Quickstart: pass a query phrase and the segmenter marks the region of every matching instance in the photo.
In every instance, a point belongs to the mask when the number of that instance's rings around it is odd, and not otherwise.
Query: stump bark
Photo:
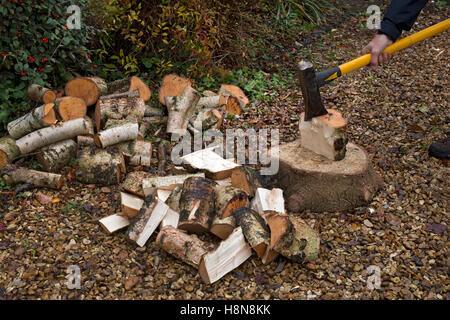
[[[7,136],[0,138],[0,170],[9,163],[10,163],[18,157],[20,156],[20,151],[18,148],[14,139],[8,136]]]
[[[29,86],[27,93],[29,98],[34,101],[41,103],[47,104],[48,103],[52,103],[56,100],[57,96],[56,92],[55,91],[41,86],[37,84],[33,84]]]
[[[95,104],[100,96],[106,95],[108,89],[106,83],[103,79],[96,77],[79,77],[72,79],[65,85],[65,92],[66,96],[69,96],[81,98],[85,101],[87,106],[90,106]]]
[[[71,161],[71,159],[76,157],[77,151],[77,145],[72,139],[68,139],[50,145],[45,147],[41,149],[40,153],[37,155],[37,159],[42,166],[45,171],[50,172],[56,173],[58,172]]]
[[[36,130],[46,127],[56,123],[57,119],[54,110],[54,103],[49,103],[34,109],[30,112],[23,116],[7,124],[7,129],[10,136],[14,139],[18,139]]]
[[[5,183],[9,185],[20,184],[30,184],[36,187],[40,187],[56,189],[61,189],[63,182],[63,178],[61,175],[52,173],[38,171],[9,164],[4,167],[0,173],[1,176]]]

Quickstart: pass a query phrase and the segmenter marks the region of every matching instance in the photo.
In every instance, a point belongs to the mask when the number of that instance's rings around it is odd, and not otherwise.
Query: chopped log
[[[63,179],[62,175],[45,172],[38,171],[26,168],[19,167],[15,165],[7,164],[9,165],[4,166],[0,174],[2,178],[7,185],[11,185],[23,183],[29,184],[36,187],[40,187],[56,189],[61,189],[63,183]]]
[[[243,207],[233,211],[233,217],[235,218],[236,222],[242,229],[242,231],[246,239],[249,244],[255,251],[260,258],[264,260],[264,264],[270,263],[274,259],[276,258],[277,254],[272,253],[268,254],[270,242],[271,237],[270,230],[265,221],[257,212],[247,207]],[[267,258],[270,256],[270,259]]]
[[[179,213],[169,208],[167,211],[166,215],[161,222],[160,227],[161,229],[167,226],[171,226],[175,228],[179,227],[178,226],[179,220]]]
[[[54,105],[55,103],[55,109],[57,110],[63,121],[67,121],[80,118],[85,118],[87,110],[87,106],[84,100],[80,98],[76,97],[63,97],[55,100]]]
[[[154,196],[150,196],[145,199],[143,206],[137,215],[133,220],[130,225],[126,233],[127,237],[141,247],[143,247],[152,234],[154,232],[165,216],[169,208],[166,204]]]
[[[176,134],[182,135],[186,132],[189,121],[195,111],[198,101],[200,97],[199,93],[194,89],[192,87],[188,86],[177,96],[173,99],[166,99],[166,102],[168,110],[168,116],[167,127],[166,132]]]
[[[270,190],[262,188],[258,188],[252,201],[251,208],[257,211],[263,218],[267,212],[272,212],[272,211],[280,213],[285,214],[283,191],[282,189],[276,188]]]
[[[231,180],[232,186],[242,189],[250,196],[248,197],[254,197],[256,192],[257,188],[263,188],[267,183],[263,177],[259,173],[257,169],[247,166],[243,166],[237,168],[233,170],[231,176]]]
[[[8,136],[7,136],[0,138],[0,170],[9,163],[10,163],[14,160],[20,156],[20,151],[18,148],[14,139]]]
[[[232,212],[237,209],[248,205],[248,197],[245,191],[241,189],[230,186],[216,186],[215,190],[216,196],[216,216],[222,219],[231,216]]]
[[[144,200],[134,195],[129,194],[124,192],[121,192],[121,199],[122,211],[124,215],[125,216],[129,219],[131,220],[132,219],[138,214],[144,203]]]
[[[50,172],[56,173],[58,172],[71,161],[71,159],[76,157],[77,151],[77,145],[71,138],[66,140],[60,141],[45,147],[41,149],[40,153],[38,153],[36,157],[38,161],[42,166],[45,171]]]
[[[202,257],[208,252],[208,244],[202,241],[195,236],[188,235],[188,234],[171,226],[166,226],[161,229],[156,239],[156,245],[173,256],[194,267],[198,268]]]
[[[238,227],[233,232],[227,239],[221,242],[217,249],[211,252],[204,254],[200,262],[199,269],[199,274],[204,282],[207,284],[214,283],[228,273],[236,268],[248,259],[252,253],[251,249],[247,243],[242,232],[242,228]]]
[[[215,211],[215,193],[214,189],[215,185],[214,181],[200,177],[191,177],[184,180],[183,188],[180,199],[179,208],[180,217],[178,227],[179,229],[187,231],[191,233],[203,233],[209,231]]]
[[[162,80],[162,84],[159,90],[158,100],[161,104],[166,105],[165,97],[174,97],[180,95],[187,86],[192,86],[193,84],[190,79],[182,78],[175,74],[170,74],[165,76]]]
[[[164,202],[169,198],[173,190],[158,189],[156,193],[157,197]]]
[[[145,196],[152,195],[156,195],[157,189],[174,190],[178,186],[183,184],[186,179],[193,177],[199,177],[203,178],[205,177],[204,173],[197,173],[195,174],[189,174],[172,176],[158,177],[154,177],[143,179],[142,185],[143,191]]]
[[[69,96],[81,98],[85,101],[87,106],[90,106],[95,104],[100,96],[106,95],[108,89],[106,83],[103,79],[96,77],[76,77],[68,82],[65,87],[65,92],[66,96]]]
[[[59,141],[73,138],[79,135],[86,135],[91,133],[92,126],[87,119],[83,119],[79,119],[71,120],[59,125],[43,128],[33,132],[17,140],[16,144],[22,154],[26,154],[43,147]]]
[[[133,76],[125,79],[120,79],[107,84],[108,92],[107,94],[118,93],[130,92],[136,90],[139,92],[139,97],[145,101],[150,100],[151,96],[151,92],[149,87],[137,76]]]
[[[148,172],[142,171],[133,171],[135,172],[130,172],[126,177],[121,186],[121,190],[131,193],[140,197],[143,198],[145,197],[144,192],[142,188],[142,183],[144,179],[153,177],[152,176],[152,174]]]
[[[119,151],[123,153],[126,163],[132,166],[151,166],[152,146],[151,142],[148,142],[136,140],[134,141],[129,141],[120,143],[115,146]]]
[[[169,207],[171,209],[176,212],[180,212],[180,205],[179,207],[182,191],[183,191],[183,187],[181,186],[176,186],[172,191],[172,192],[165,202]]]
[[[277,180],[275,186],[283,189],[285,197],[287,210],[291,212],[301,212],[308,209],[314,212],[333,212],[352,209],[366,205],[371,200],[382,185],[383,181],[377,172],[373,170],[369,156],[364,149],[352,143],[348,144],[345,158],[340,161],[333,161],[302,147],[300,138],[293,142],[279,146],[279,172],[273,177]]]
[[[199,170],[205,172],[206,177],[215,180],[222,180],[227,178],[231,176],[233,170],[240,166],[232,161],[223,159],[223,158],[213,151],[213,148],[207,148],[209,149],[204,149],[194,152],[182,157],[183,165],[186,168],[190,170]]]
[[[200,129],[204,131],[211,129],[219,129],[222,125],[223,121],[223,117],[220,111],[214,109],[211,110],[201,110],[190,119],[190,124],[195,128]]]
[[[33,84],[29,86],[27,93],[29,98],[34,101],[41,103],[47,104],[48,103],[52,103],[56,100],[57,96],[56,92],[55,91],[41,86],[37,84]]]
[[[296,262],[301,263],[315,260],[318,256],[320,249],[320,239],[318,233],[309,226],[308,224],[298,217],[273,212],[266,215],[266,219],[270,228],[271,234],[270,249],[274,250],[287,258]]]
[[[310,150],[331,160],[338,161],[345,158],[346,148],[348,141],[347,136],[343,128],[346,126],[347,122],[342,116],[340,112],[332,109],[328,109],[328,115],[313,118],[309,121],[304,121],[305,113],[301,113],[299,127],[302,144],[302,147]]]
[[[123,176],[126,172],[125,162],[123,156],[120,152],[111,152],[105,149],[98,149],[94,147],[86,147],[78,151],[76,169],[75,173],[77,181],[87,184],[112,185],[120,183]]]
[[[36,130],[55,124],[57,121],[56,116],[54,110],[54,103],[48,103],[34,109],[32,111],[17,119],[8,123],[7,128],[9,135],[14,139],[18,139]]]
[[[93,137],[91,136],[77,136],[77,143],[78,149],[88,146],[95,146],[95,142]]]
[[[229,98],[226,103],[227,103],[224,109],[229,113],[236,115],[240,115],[245,107],[249,104],[249,100],[244,93],[241,88],[234,85],[229,85],[223,84],[220,89],[218,93],[221,96],[232,97],[232,99]]]
[[[136,122],[141,123],[145,113],[146,107],[143,99],[139,98],[119,98],[117,99],[103,99],[98,101],[96,105],[95,112],[95,121],[96,127],[98,131],[106,127],[106,122],[111,119],[114,120],[119,120],[127,118],[132,119]]]
[[[148,105],[145,105],[145,109],[146,108],[144,113],[144,117],[160,117],[160,118],[164,117],[165,113],[163,109],[152,107]]]
[[[120,143],[126,141],[135,140],[138,136],[138,129],[139,127],[137,123],[126,123],[126,124],[115,126],[97,133],[94,137],[95,142],[98,147],[103,148]]]
[[[198,102],[197,107],[200,108],[206,108],[211,109],[218,108],[226,104],[226,97],[218,95],[214,95],[216,96],[209,96],[201,97]]]
[[[221,239],[224,240],[231,234],[236,227],[236,222],[233,216],[231,215],[226,218],[222,219],[217,216],[214,219],[211,226],[210,231],[210,232],[214,234]]]
[[[127,218],[117,214],[113,214],[113,215],[108,216],[99,220],[100,225],[110,234],[125,228],[129,226],[130,222]]]

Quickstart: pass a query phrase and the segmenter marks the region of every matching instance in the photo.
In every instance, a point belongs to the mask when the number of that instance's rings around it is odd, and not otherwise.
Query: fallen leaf
[[[426,227],[425,231],[430,232],[437,234],[441,234],[446,230],[447,226],[443,224],[434,223],[436,224],[432,224]]]
[[[125,289],[128,290],[129,290],[136,285],[139,281],[139,277],[135,276],[128,278],[126,282],[125,283]]]
[[[39,201],[40,204],[44,205],[50,203],[52,203],[53,199],[51,196],[48,196],[40,192],[38,192],[35,194],[35,198]]]

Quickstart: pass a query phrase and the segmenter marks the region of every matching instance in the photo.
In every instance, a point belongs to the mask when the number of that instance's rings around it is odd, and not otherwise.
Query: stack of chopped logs
[[[237,86],[223,84],[217,94],[206,90],[201,94],[194,88],[191,80],[171,74],[164,77],[157,100],[167,109],[154,108],[148,105],[151,95],[149,87],[137,76],[108,83],[98,77],[78,77],[69,81],[62,91],[51,90],[34,84],[29,87],[28,96],[40,105],[7,125],[9,135],[0,139],[0,176],[8,185],[24,184],[36,187],[60,189],[64,182],[60,171],[75,158],[75,179],[84,184],[113,185],[121,184],[122,212],[100,219],[100,224],[110,233],[126,228],[126,237],[142,247],[158,227],[157,244],[172,255],[197,268],[202,279],[207,283],[214,282],[249,258],[253,248],[264,264],[270,263],[280,254],[296,262],[311,261],[318,256],[320,237],[311,227],[297,217],[285,215],[282,189],[265,189],[267,185],[256,169],[223,159],[210,148],[194,152],[182,157],[182,167],[171,167],[171,175],[166,175],[166,145],[162,142],[158,148],[158,176],[151,174],[152,144],[144,140],[154,125],[166,126],[166,134],[182,136],[188,131],[192,133],[221,127],[224,113],[239,115],[249,102],[242,90]],[[33,155],[41,165],[44,172],[18,166],[14,161]],[[218,246],[202,241],[197,235],[209,232],[222,240]]]

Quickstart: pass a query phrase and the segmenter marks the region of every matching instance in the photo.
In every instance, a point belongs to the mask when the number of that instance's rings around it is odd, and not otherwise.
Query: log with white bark
[[[192,86],[193,82],[189,79],[183,78],[175,74],[170,74],[165,76],[162,80],[162,84],[159,90],[158,100],[161,104],[166,105],[165,97],[174,97],[180,95],[187,86]]]
[[[42,166],[45,171],[50,172],[56,173],[58,172],[71,161],[71,159],[76,157],[78,147],[76,143],[71,139],[61,141],[57,142],[45,147],[40,150],[36,157],[38,161]]]
[[[250,196],[248,197],[254,197],[256,192],[257,188],[264,188],[267,184],[266,179],[259,173],[257,169],[247,166],[243,166],[237,168],[233,170],[231,176],[231,180],[232,186],[242,189]]]
[[[346,150],[348,139],[344,129],[347,124],[347,122],[342,116],[340,112],[332,109],[328,109],[328,114],[314,118],[309,121],[304,121],[305,113],[300,114],[299,129],[303,148],[310,150],[331,160],[338,161],[345,158]]]
[[[199,177],[190,177],[185,180],[183,184],[183,188],[180,199],[179,206],[179,211],[180,215],[178,228],[193,233],[203,233],[209,231],[215,212],[215,182],[211,180]]]
[[[167,126],[166,132],[169,133],[181,135],[181,136],[185,134],[190,119],[194,113],[200,96],[198,92],[194,89],[192,87],[188,86],[177,96],[170,99],[166,98],[166,103],[168,111],[168,115]]]
[[[251,249],[247,243],[240,227],[237,227],[227,239],[221,242],[219,246],[214,251],[204,254],[201,260],[198,268],[199,274],[204,282],[207,284],[214,283],[228,273],[236,268],[243,263],[250,257],[252,253]]]
[[[129,219],[118,214],[114,214],[109,216],[108,216],[99,220],[100,225],[109,233],[111,234],[115,232],[125,228],[129,226],[130,222],[129,223]]]
[[[146,197],[142,188],[142,184],[143,180],[147,178],[151,178],[153,176],[151,173],[143,171],[133,171],[128,174],[123,182],[121,186],[121,190],[131,193],[138,196],[142,198]]]
[[[236,227],[236,222],[235,218],[231,215],[227,217],[222,219],[217,216],[214,218],[211,226],[210,231],[212,233],[221,239],[224,240],[231,234]]]
[[[126,123],[116,126],[112,126],[108,129],[101,131],[94,136],[94,139],[97,146],[101,148],[105,148],[109,146],[117,144],[125,141],[136,140],[138,136],[138,129],[139,127],[137,123]]]
[[[139,97],[145,101],[150,100],[151,96],[151,92],[149,87],[137,76],[133,76],[125,79],[120,79],[107,84],[107,94],[119,93],[130,92],[136,90],[139,92]]]
[[[86,147],[79,150],[77,155],[75,175],[78,181],[87,184],[112,185],[118,184],[122,181],[122,177],[126,174],[125,162],[123,156],[120,152],[115,152],[104,149],[98,149],[94,147]]]
[[[124,216],[131,220],[132,219],[138,214],[144,203],[144,200],[143,200],[137,196],[123,192],[121,192],[121,200],[122,212]]]
[[[266,213],[271,211],[278,212],[284,214],[285,212],[283,190],[278,188],[275,188],[271,190],[266,189],[262,188],[258,188],[256,191],[255,196],[252,201],[251,206],[253,210],[257,211],[263,218]]]
[[[54,105],[55,103],[55,108],[63,121],[67,121],[80,118],[84,118],[86,116],[87,108],[86,102],[82,98],[74,97],[63,97],[55,100]]]
[[[97,102],[95,109],[95,123],[98,131],[104,129],[108,120],[119,120],[127,118],[130,119],[134,119],[134,122],[141,123],[145,113],[146,107],[143,99],[134,97],[127,98],[127,97],[111,99],[102,99]]]
[[[198,268],[202,257],[209,251],[209,245],[199,239],[194,235],[189,235],[182,231],[171,226],[166,226],[161,229],[156,239],[156,245],[165,251],[184,262],[196,268]]]
[[[71,120],[63,123],[62,125],[57,125],[40,129],[29,134],[17,140],[16,144],[22,154],[26,154],[35,151],[35,150],[59,141],[73,138],[79,135],[87,135],[91,133],[92,128],[90,123],[87,119],[81,118],[79,119]]]
[[[52,103],[56,100],[57,96],[57,95],[55,91],[41,86],[37,84],[33,84],[31,85],[30,85],[27,92],[28,96],[30,99],[39,103]]]
[[[64,89],[66,96],[69,96],[81,98],[85,101],[87,106],[90,106],[95,104],[100,96],[106,95],[108,90],[106,82],[102,79],[97,77],[77,77],[68,81]]]
[[[136,216],[131,222],[126,234],[129,239],[134,242],[142,248],[159,225],[165,216],[169,208],[165,203],[154,196],[150,196],[145,198],[143,206],[139,212]]]
[[[199,130],[204,131],[211,129],[220,129],[222,125],[223,119],[221,112],[215,109],[210,110],[200,110],[190,118],[190,123],[193,127]]]
[[[18,139],[36,130],[55,124],[57,121],[54,109],[54,103],[48,103],[34,109],[32,111],[17,119],[8,123],[7,128],[9,135],[14,139]]]
[[[28,184],[32,185],[36,187],[40,187],[56,189],[61,189],[63,182],[63,177],[59,174],[50,173],[46,172],[38,171],[26,168],[19,167],[15,165],[8,164],[4,167],[0,173],[0,175],[4,181],[7,185],[22,184]]]
[[[204,178],[205,177],[204,173],[197,173],[195,174],[189,174],[172,176],[158,177],[154,177],[143,179],[142,185],[143,191],[145,196],[151,195],[155,195],[158,189],[173,190],[175,187],[183,184],[185,180],[191,177],[200,177]]]
[[[215,188],[216,210],[216,216],[222,219],[230,216],[234,210],[248,205],[248,196],[244,190],[230,186],[216,186]]]
[[[133,166],[151,166],[152,146],[151,142],[148,142],[136,140],[134,141],[129,141],[120,143],[115,146],[119,151],[123,153],[127,164]]]
[[[320,239],[319,234],[300,218],[292,215],[290,216],[283,214],[273,212],[266,215],[266,219],[270,228],[271,234],[270,249],[271,249],[279,253],[285,257],[298,263],[308,262],[317,259],[320,251]]]
[[[0,170],[9,163],[10,163],[14,160],[20,156],[20,151],[18,148],[14,139],[8,136],[7,136],[0,138]]]
[[[159,108],[152,107],[148,105],[145,105],[145,108],[144,117],[164,117],[165,112],[164,111],[163,109]]]

